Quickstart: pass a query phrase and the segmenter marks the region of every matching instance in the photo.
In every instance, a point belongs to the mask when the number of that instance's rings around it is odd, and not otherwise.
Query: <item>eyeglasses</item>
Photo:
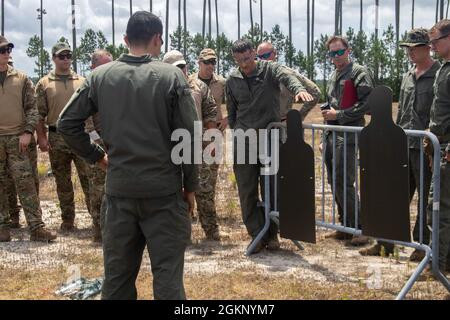
[[[328,54],[329,57],[334,58],[337,56],[341,57],[342,56],[346,53],[347,49],[341,49],[339,50],[333,51],[329,51]]]
[[[440,40],[445,38],[449,36],[450,34],[444,34],[446,35],[442,35],[441,37],[431,40],[430,39],[430,43],[434,45]]]
[[[179,69],[183,70],[186,66],[186,64],[180,64],[176,65]]]
[[[272,51],[270,51],[266,53],[259,55],[257,55],[257,58],[261,60],[268,60],[272,54],[273,53],[273,49]]]
[[[63,60],[67,59],[70,60],[72,59],[72,54],[68,53],[69,54],[59,54],[57,55],[58,59]]]
[[[0,54],[6,54],[4,53],[10,54],[12,52],[12,48],[10,47],[6,47],[4,48],[0,48]]]
[[[213,65],[215,66],[217,64],[216,60],[212,60],[214,59],[210,60],[202,61],[205,65]]]

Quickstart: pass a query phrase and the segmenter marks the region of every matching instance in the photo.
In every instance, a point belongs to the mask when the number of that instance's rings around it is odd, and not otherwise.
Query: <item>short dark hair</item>
[[[342,43],[347,50],[350,46],[348,41],[347,38],[339,35],[333,35],[335,36],[331,36],[326,43],[327,50],[328,48],[329,50],[331,43],[333,43],[338,41],[342,42]]]
[[[450,20],[448,19],[443,19],[434,25],[429,32],[430,35],[432,35],[438,31],[444,36],[450,34]]]
[[[232,46],[232,53],[244,53],[248,51],[254,50],[254,47],[252,42],[246,39],[242,39],[234,42]]]
[[[156,34],[163,34],[163,25],[161,20],[157,16],[152,13],[145,11],[138,11],[131,16],[128,22],[126,32],[127,37],[130,44],[135,45],[144,45],[148,43]]]

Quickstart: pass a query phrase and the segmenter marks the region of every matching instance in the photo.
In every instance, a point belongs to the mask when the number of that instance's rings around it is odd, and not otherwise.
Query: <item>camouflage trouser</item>
[[[217,220],[217,216],[215,202],[215,192],[219,166],[216,164],[209,165],[204,163],[200,166],[199,175],[199,183],[200,187],[196,195],[197,209],[200,221],[203,229],[206,233],[213,232],[218,228]]]
[[[19,220],[20,205],[18,203],[18,198],[16,188],[11,174],[8,169],[7,174],[7,178],[6,191],[8,199],[8,211],[12,222],[18,222]],[[34,136],[33,136],[30,144],[28,150],[28,154],[31,164],[34,178],[36,186],[36,190],[39,197],[39,178],[37,166],[37,147],[36,142]]]
[[[73,161],[76,167],[85,198],[86,207],[88,208],[89,213],[91,213],[90,206],[88,169],[88,164],[74,153],[59,134],[53,132],[49,132],[49,141],[51,148],[49,153],[52,172],[55,178],[58,196],[60,204],[63,221],[73,221],[75,217],[74,190],[71,177],[72,161]]]
[[[43,226],[42,217],[38,195],[36,187],[36,177],[28,154],[22,154],[19,150],[19,136],[0,136],[0,228],[7,228],[9,225],[8,198],[6,189],[8,172],[10,173],[17,189],[20,201],[23,207],[26,219],[29,227],[31,231],[35,230]]]
[[[91,213],[94,223],[100,223],[100,219],[102,212],[102,203],[105,192],[105,179],[106,173],[100,168],[94,165],[89,167],[89,189],[90,203]]]
[[[439,226],[439,265],[442,272],[450,262],[450,191],[450,165],[444,157],[441,162],[440,173],[440,203]],[[427,209],[428,214],[431,218],[434,206],[433,199],[434,191],[433,180],[430,191],[428,208]]]

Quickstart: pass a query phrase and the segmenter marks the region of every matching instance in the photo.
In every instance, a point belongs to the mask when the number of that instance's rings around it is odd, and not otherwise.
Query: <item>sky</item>
[[[16,45],[13,54],[16,67],[30,75],[34,75],[34,60],[26,56],[26,49],[30,38],[34,35],[40,35],[40,22],[37,18],[40,0],[5,0],[5,36]],[[85,30],[91,28],[97,31],[101,30],[112,44],[111,0],[76,0],[77,40],[78,44]],[[43,0],[44,6],[47,13],[44,17],[44,46],[48,49],[62,36],[72,40],[71,21],[71,0]],[[288,0],[269,1],[263,0],[263,6],[264,30],[270,32],[274,24],[279,24],[284,33],[288,34]],[[237,39],[237,0],[217,0],[219,11],[219,29],[231,39]],[[293,41],[297,49],[306,50],[306,14],[307,0],[292,0]],[[315,37],[325,34],[332,34],[334,30],[334,0],[316,0]],[[435,0],[416,0],[415,26],[429,28],[435,23]],[[130,13],[128,0],[115,0],[115,15],[116,45],[123,43],[123,36]],[[192,33],[202,32],[203,0],[187,0],[187,28]],[[343,9],[343,31],[353,26],[357,31],[359,27],[360,0],[344,0]],[[379,28],[382,30],[395,23],[394,0],[380,0],[380,9]],[[364,20],[363,27],[366,32],[373,32],[375,28],[375,1],[364,0]],[[411,8],[412,0],[401,0],[400,28],[402,32],[411,29]],[[241,0],[241,34],[245,33],[250,27],[249,4],[247,0]],[[178,1],[170,0],[169,33],[173,32],[178,24]],[[153,12],[161,17],[165,26],[166,0],[153,0]],[[133,0],[133,12],[140,10],[149,10],[149,0]],[[260,10],[259,1],[254,0],[253,9],[254,22],[260,22]],[[213,36],[216,28],[214,0],[212,0],[212,12]]]

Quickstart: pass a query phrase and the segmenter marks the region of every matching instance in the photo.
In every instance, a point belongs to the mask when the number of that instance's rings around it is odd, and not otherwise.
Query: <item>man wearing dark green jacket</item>
[[[183,281],[184,253],[190,238],[191,229],[188,210],[193,211],[194,196],[198,183],[198,171],[196,166],[191,164],[175,165],[170,156],[175,143],[171,141],[172,133],[178,129],[187,130],[193,137],[194,123],[197,119],[194,102],[188,85],[181,71],[175,67],[158,61],[151,56],[158,56],[163,43],[162,38],[163,27],[159,18],[148,12],[141,11],[135,13],[128,22],[125,40],[130,50],[130,54],[122,56],[116,61],[96,69],[72,98],[60,116],[58,130],[72,149],[91,164],[96,163],[107,170],[106,186],[107,210],[102,228],[104,257],[105,279],[102,290],[102,299],[137,299],[135,283],[140,267],[143,251],[146,245],[150,254],[155,299],[185,300]],[[84,131],[84,120],[98,112],[102,129],[102,136],[108,155],[99,147],[91,143],[88,135]]]
[[[229,126],[235,130],[241,129],[242,131],[265,129],[271,122],[281,122],[280,109],[280,84],[284,85],[295,98],[296,102],[300,100],[307,102],[312,101],[313,97],[308,93],[294,74],[287,69],[277,63],[265,61],[255,61],[256,51],[248,40],[240,40],[235,42],[232,49],[234,58],[239,67],[232,72],[226,83],[226,91]],[[262,208],[258,206],[259,199],[258,192],[258,184],[262,179],[260,175],[261,163],[251,164],[248,158],[245,163],[236,163],[234,167],[244,223],[250,236],[255,239],[264,226],[264,213]],[[277,235],[278,229],[276,225],[272,223],[268,232],[252,252],[257,253],[266,247],[270,250],[276,250],[280,247]],[[235,145],[235,150],[245,151],[245,154],[259,151],[247,141],[244,145]]]

